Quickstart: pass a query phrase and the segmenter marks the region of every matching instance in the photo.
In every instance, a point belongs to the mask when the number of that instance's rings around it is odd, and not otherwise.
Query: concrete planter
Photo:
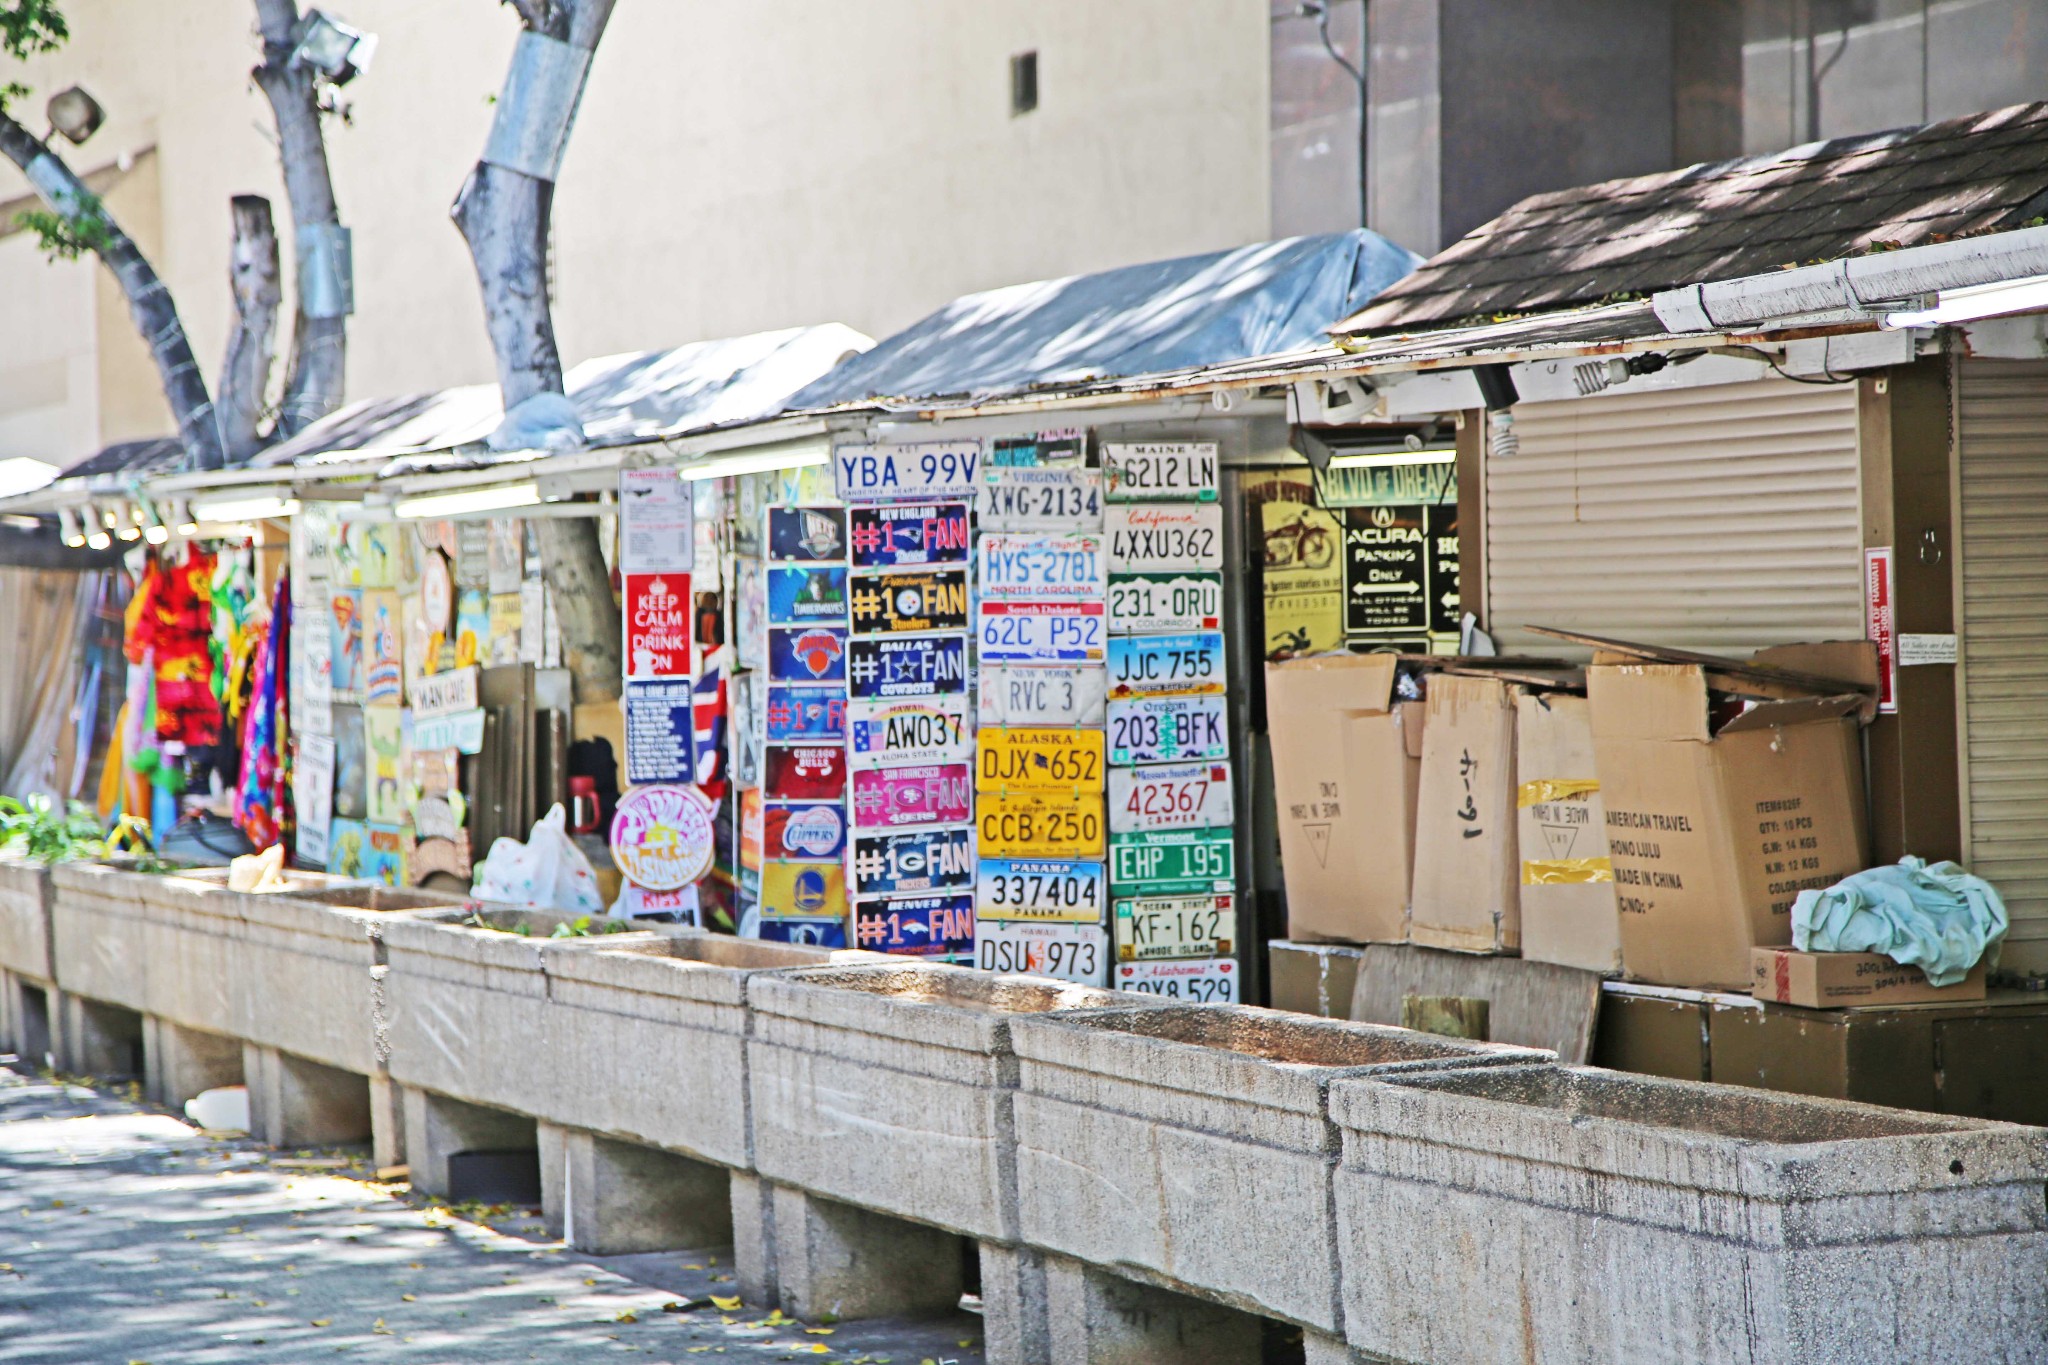
[[[0,971],[30,979],[46,985],[54,981],[50,921],[50,871],[46,865],[22,859],[0,858]]]
[[[1330,1093],[1344,1142],[1336,1199],[1347,1340],[1370,1357],[1448,1365],[1490,1362],[2008,1362],[2048,1360],[2048,1131],[1583,1068],[1515,1068],[1336,1083]]]
[[[1342,1330],[1330,1187],[1340,1145],[1325,1108],[1330,1082],[1351,1077],[1547,1061],[1551,1054],[1244,1006],[1168,1006],[1019,1018],[1011,1026],[1022,1075],[1016,1101],[1017,1177],[1023,1237],[1027,1244],[1330,1335]]]
[[[224,953],[217,944],[180,944],[177,933],[160,927],[176,912],[158,912],[151,902],[152,891],[161,878],[102,863],[74,862],[52,866],[52,950],[59,985],[64,992],[140,1013],[150,1013],[149,964],[162,957],[158,972],[178,971],[204,975],[215,998],[200,1005],[197,1012],[223,1021],[227,1013],[227,978]],[[177,955],[189,948],[191,966],[175,965],[166,955]]]

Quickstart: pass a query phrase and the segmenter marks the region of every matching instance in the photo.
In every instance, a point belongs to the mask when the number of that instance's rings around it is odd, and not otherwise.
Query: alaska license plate
[[[973,816],[971,767],[967,763],[918,765],[894,769],[853,773],[851,778],[853,825],[858,830],[965,823]]]
[[[979,860],[976,881],[977,914],[987,920],[1065,921],[1101,925],[1107,903],[1103,862],[1061,859],[1021,859],[984,857]]]
[[[947,503],[852,508],[846,510],[852,567],[861,569],[967,563],[971,550],[967,504]]]
[[[1110,844],[1110,875],[1113,891],[1119,896],[1197,894],[1235,891],[1235,832],[1226,829],[1141,832],[1113,837]]]
[[[1111,638],[1107,649],[1110,697],[1221,694],[1224,690],[1224,637],[1218,631],[1172,635]]]
[[[979,504],[979,521],[984,532],[1014,532],[1099,530],[1103,523],[1102,477],[1100,471],[1076,467],[1013,467],[985,469]]]
[[[884,953],[937,958],[970,958],[974,950],[975,922],[972,896],[963,894],[946,894],[929,896],[891,897],[856,903],[855,910],[855,947]]]
[[[968,621],[967,572],[964,568],[892,571],[854,576],[849,592],[852,630],[858,635],[866,635],[966,629]]]
[[[1140,696],[1107,704],[1108,745],[1110,762],[1119,766],[1228,759],[1227,697],[1214,695],[1167,697]]]
[[[967,716],[967,697],[960,695],[894,700],[853,702],[848,705],[847,739],[850,767],[855,771],[910,765],[965,761],[974,748]]]
[[[992,921],[977,917],[975,964],[982,971],[996,973],[1024,973],[1092,986],[1105,986],[1109,961],[1108,933],[1100,926],[1064,923]]]
[[[972,890],[976,883],[976,862],[972,827],[963,826],[861,836],[855,838],[852,868],[854,894],[858,897],[953,890]]]
[[[1156,830],[1226,828],[1233,822],[1232,786],[1228,764],[1200,763],[1112,769],[1108,781],[1110,827],[1119,834]]]
[[[1136,961],[1115,963],[1111,984],[1114,989],[1144,993],[1192,1003],[1236,1003],[1239,999],[1239,975],[1237,962],[1232,958],[1215,958],[1201,961]]]
[[[1105,782],[1104,735],[1101,730],[1040,727],[981,728],[977,736],[977,789],[984,790],[1102,791]]]
[[[1114,901],[1114,932],[1118,961],[1135,961],[1229,956],[1232,952],[1236,923],[1233,894],[1126,898]]]
[[[1105,840],[1102,797],[1095,793],[1004,792],[983,794],[976,804],[975,818],[982,856],[1001,858],[1101,859]]]
[[[1018,534],[990,532],[981,537],[977,551],[978,589],[983,601],[1100,601],[1105,593],[1106,573],[1102,537],[1088,534]]]
[[[1124,574],[1176,571],[1219,573],[1222,566],[1222,514],[1220,505],[1213,503],[1123,503],[1109,508],[1104,522],[1110,572]]]
[[[1102,449],[1109,501],[1174,500],[1215,501],[1218,495],[1218,446],[1214,443],[1105,443]]]
[[[841,501],[854,503],[925,499],[967,499],[975,496],[981,451],[978,440],[897,445],[849,445],[836,448],[833,455],[836,489]]]
[[[848,679],[851,695],[859,701],[965,693],[968,643],[965,634],[942,635],[860,638],[850,641],[844,676]]]
[[[1101,664],[1079,665],[1043,664],[1003,664],[984,661],[980,666],[977,699],[979,725],[1098,726],[1104,724],[1107,675]]]
[[[1112,635],[1213,631],[1219,629],[1223,595],[1221,574],[1160,572],[1112,575],[1109,581],[1108,600],[1109,629]]]
[[[1102,660],[1106,647],[1103,604],[1100,600],[1039,602],[983,601],[980,606],[978,645],[981,658],[993,662],[1077,662]]]

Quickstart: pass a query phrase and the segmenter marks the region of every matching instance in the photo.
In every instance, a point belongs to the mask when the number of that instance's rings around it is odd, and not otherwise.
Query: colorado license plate
[[[841,500],[849,503],[920,499],[966,499],[975,496],[981,449],[977,440],[899,445],[853,445],[836,448],[833,456],[836,490]]]
[[[851,769],[857,771],[898,766],[963,761],[973,750],[964,694],[900,700],[852,702],[847,707],[847,745]]]
[[[912,897],[892,897],[855,904],[855,947],[873,951],[925,957],[968,957],[973,953],[975,928],[972,896],[961,894]]]
[[[984,601],[1099,601],[1103,597],[1107,581],[1101,536],[1080,534],[1015,534],[990,532],[982,536],[978,547],[979,591]]]
[[[1112,769],[1108,780],[1110,827],[1119,834],[1156,830],[1226,828],[1233,822],[1232,784],[1228,765],[1200,763]]]
[[[967,641],[963,633],[925,636],[858,638],[849,642],[845,673],[854,699],[869,700],[965,693]]]
[[[1234,1003],[1238,1001],[1238,964],[1233,958],[1216,958],[1202,961],[1138,961],[1117,963],[1113,969],[1111,985],[1114,989],[1144,993],[1195,1003]]]
[[[1099,859],[1103,855],[1105,835],[1101,795],[1093,793],[1006,792],[982,794],[975,813],[980,852],[986,857],[1010,858]]]
[[[973,809],[971,768],[967,763],[923,765],[851,774],[853,826],[861,830],[963,823],[970,819]]]
[[[1105,905],[1104,866],[1101,862],[1057,859],[1010,859],[980,858],[976,878],[976,914],[990,920],[1065,921],[1098,925],[1103,922]]]
[[[1171,500],[1215,501],[1218,487],[1218,446],[1213,443],[1104,443],[1102,454],[1110,501]]]
[[[931,570],[906,570],[854,576],[846,599],[850,604],[853,633],[865,635],[965,629],[969,618],[966,568]]]
[[[978,638],[980,657],[990,661],[1095,661],[1104,658],[1105,644],[1103,605],[1099,600],[1040,602],[987,601],[981,602]]]
[[[1104,738],[1102,730],[1037,727],[1018,728],[982,728],[977,737],[977,786],[979,790],[1101,791],[1104,783]]]
[[[1109,953],[1108,933],[1099,926],[1059,923],[1001,922],[977,918],[975,965],[984,972],[1033,974],[1084,985],[1101,986],[1106,984]]]
[[[1145,832],[1114,837],[1110,845],[1110,876],[1113,889],[1119,895],[1171,895],[1227,892],[1235,890],[1234,833],[1226,829]]]
[[[1139,695],[1167,696],[1218,693],[1224,692],[1224,638],[1219,631],[1184,634],[1111,638],[1108,645],[1110,695],[1119,699]]]
[[[1104,723],[1107,674],[1101,665],[1003,664],[985,662],[980,666],[977,704],[980,725],[1099,726]]]
[[[1109,628],[1112,635],[1206,631],[1218,630],[1223,596],[1221,574],[1161,572],[1111,575],[1108,591]]]
[[[1073,467],[1015,467],[985,469],[979,504],[980,525],[985,532],[1003,532],[1099,530],[1103,523],[1102,477],[1099,471]]]
[[[976,883],[976,863],[972,828],[958,827],[861,836],[855,839],[852,866],[854,894],[860,896],[972,889]]]
[[[1109,569],[1118,574],[1170,571],[1220,572],[1222,565],[1222,511],[1217,503],[1142,503],[1111,506],[1105,520]]]
[[[1119,961],[1131,961],[1229,956],[1235,932],[1234,895],[1127,898],[1114,901],[1116,953]]]
[[[1201,761],[1229,758],[1225,696],[1210,695],[1181,697],[1139,697],[1111,702],[1107,708],[1109,761],[1120,766],[1156,763]]]

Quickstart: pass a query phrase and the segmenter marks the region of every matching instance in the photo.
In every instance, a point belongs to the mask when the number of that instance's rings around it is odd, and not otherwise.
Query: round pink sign
[[[716,805],[695,787],[673,785],[636,786],[620,798],[610,832],[610,847],[619,870],[635,884],[649,891],[676,891],[699,880],[711,866],[714,846],[713,817]]]

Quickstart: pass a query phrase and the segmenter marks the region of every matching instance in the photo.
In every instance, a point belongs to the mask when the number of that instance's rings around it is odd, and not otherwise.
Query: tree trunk
[[[96,253],[122,285],[135,325],[150,348],[190,466],[198,471],[222,468],[222,443],[212,402],[171,295],[137,246],[102,208],[97,212],[106,236]],[[53,212],[75,219],[81,206],[97,200],[66,164],[11,117],[0,111],[0,151],[25,172],[39,159],[46,158],[61,189],[55,196],[38,186],[38,193]]]
[[[269,202],[260,196],[240,195],[230,201],[234,228],[230,266],[230,281],[236,311],[219,386],[218,412],[225,457],[231,466],[242,465],[266,443],[260,423],[273,361],[276,320],[282,297],[278,249]]]

